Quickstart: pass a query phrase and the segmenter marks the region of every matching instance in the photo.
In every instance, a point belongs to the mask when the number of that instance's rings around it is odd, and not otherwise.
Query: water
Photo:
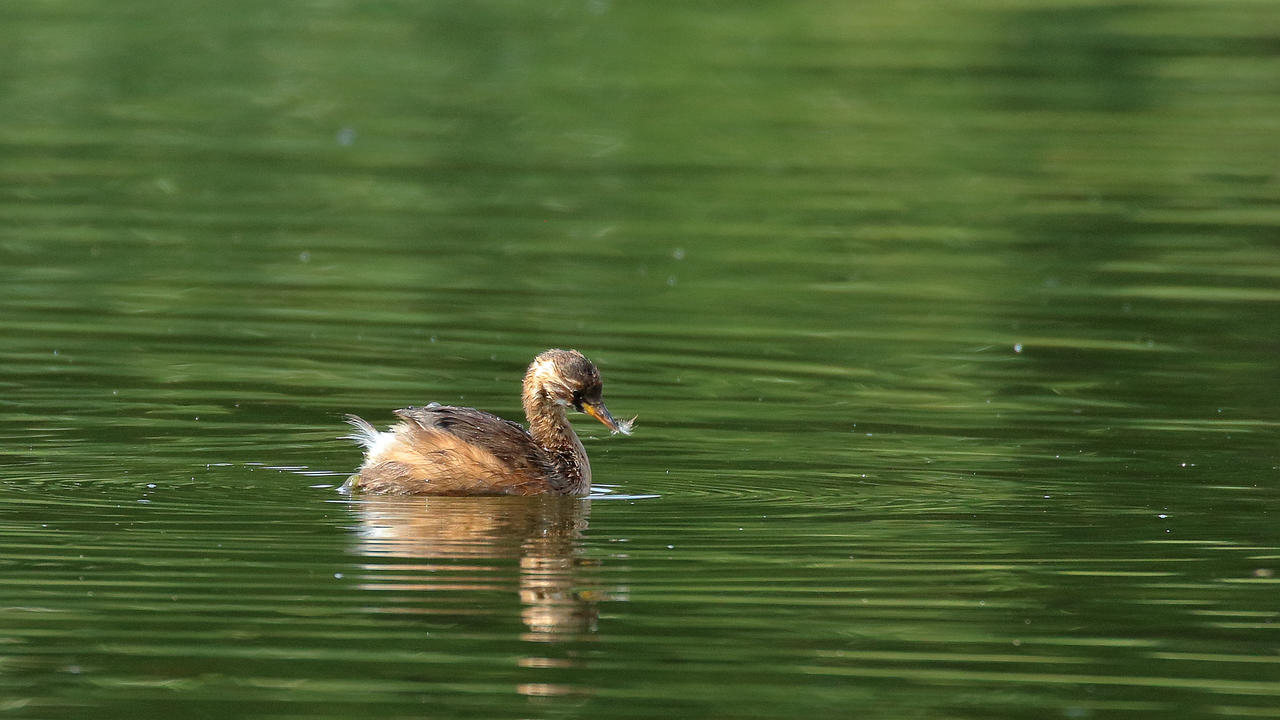
[[[0,485],[0,716],[29,718],[316,717],[1065,718],[1280,717],[1280,454],[1277,443],[1280,266],[1274,20],[1268,2],[1171,4],[935,2],[637,6],[617,3],[236,3],[164,7],[138,2],[12,5],[0,17]],[[550,346],[579,347],[600,365],[611,410],[640,420],[629,439],[580,421],[598,487],[590,500],[346,497],[334,489],[360,461],[341,418],[350,411],[384,425],[395,407],[441,400],[519,417],[518,381],[529,358]]]

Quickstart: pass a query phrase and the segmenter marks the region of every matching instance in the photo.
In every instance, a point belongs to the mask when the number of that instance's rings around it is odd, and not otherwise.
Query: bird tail
[[[353,414],[345,414],[345,421],[355,429],[352,434],[341,436],[340,439],[347,439],[355,442],[367,450],[373,447],[378,441],[381,434],[369,423],[360,417]]]

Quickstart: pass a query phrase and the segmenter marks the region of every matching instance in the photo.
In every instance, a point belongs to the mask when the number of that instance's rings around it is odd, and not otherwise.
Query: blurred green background
[[[1277,566],[1280,231],[1278,7],[1268,0],[1115,3],[1083,0],[732,3],[518,2],[125,2],[36,1],[0,7],[0,484],[0,714],[15,717],[664,717],[1279,717]],[[580,423],[599,487],[588,501],[411,500],[340,496],[333,488],[360,462],[357,448],[340,439],[345,411],[385,424],[394,408],[434,401],[472,405],[518,420],[520,374],[537,351],[576,346],[599,364],[614,414],[640,417],[630,439]]]

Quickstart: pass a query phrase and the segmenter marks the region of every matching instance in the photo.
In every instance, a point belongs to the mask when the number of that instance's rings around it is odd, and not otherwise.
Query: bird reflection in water
[[[383,612],[466,614],[478,611],[473,597],[450,603],[460,593],[517,588],[525,641],[549,642],[580,638],[595,631],[601,592],[588,586],[582,570],[595,564],[581,557],[581,537],[587,526],[590,502],[584,499],[560,496],[518,497],[440,497],[361,495],[354,508],[360,520],[358,552],[369,559],[362,590],[448,592],[456,595],[406,598],[397,596]],[[527,666],[557,665],[561,660],[533,657],[520,664]],[[536,694],[546,694],[555,688],[539,688]]]

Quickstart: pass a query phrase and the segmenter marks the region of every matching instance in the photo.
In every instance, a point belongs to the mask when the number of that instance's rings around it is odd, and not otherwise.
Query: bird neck
[[[591,470],[585,450],[567,418],[564,407],[552,400],[542,388],[526,381],[522,395],[522,400],[530,434],[538,445],[551,455],[558,468],[572,486],[565,491],[575,494],[585,493],[589,488],[591,481]]]

